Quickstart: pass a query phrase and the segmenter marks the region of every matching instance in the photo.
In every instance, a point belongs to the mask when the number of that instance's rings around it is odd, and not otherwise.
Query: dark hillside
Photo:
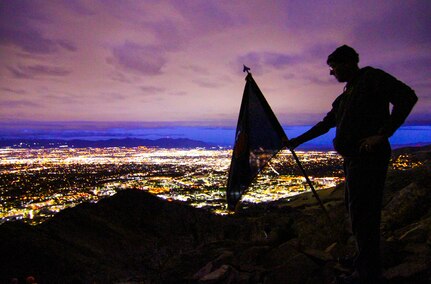
[[[123,191],[96,204],[82,204],[74,208],[65,210],[41,225],[31,226],[18,222],[9,222],[0,226],[0,244],[1,254],[0,281],[7,284],[15,276],[23,283],[26,276],[32,275],[40,283],[145,283],[331,283],[334,276],[349,271],[335,260],[339,257],[351,253],[354,249],[354,243],[348,231],[348,224],[343,202],[343,185],[335,188],[318,192],[331,216],[330,223],[309,193],[299,195],[290,202],[282,200],[271,203],[255,205],[243,205],[248,208],[230,216],[218,216],[178,203],[165,201],[141,191],[133,190]],[[419,161],[414,168],[406,170],[391,170],[388,176],[382,224],[382,244],[385,275],[389,283],[431,283],[431,174],[429,149],[408,149],[408,153]]]
[[[1,263],[7,263],[0,268],[3,280],[18,276],[33,275],[39,279],[57,282],[76,279],[88,281],[94,278],[104,282],[135,275],[142,277],[157,275],[165,259],[201,244],[224,238],[224,227],[235,227],[236,220],[228,219],[186,206],[162,200],[142,191],[128,190],[119,193],[96,204],[84,204],[58,213],[56,217],[38,226],[31,226],[18,222],[5,223],[0,228]]]

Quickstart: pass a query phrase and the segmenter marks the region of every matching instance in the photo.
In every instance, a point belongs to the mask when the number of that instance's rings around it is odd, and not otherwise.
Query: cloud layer
[[[40,2],[42,1],[0,1],[0,120],[5,121],[27,120],[32,121],[117,121],[166,122],[179,124],[235,126],[244,85],[242,63],[251,67],[256,80],[283,124],[313,124],[328,111],[333,100],[342,90],[342,86],[330,77],[326,64],[326,56],[342,43],[352,45],[360,54],[362,66],[369,65],[384,69],[415,89],[420,100],[409,120],[410,123],[431,123],[429,112],[431,104],[431,32],[431,1],[330,1],[275,1],[150,1],[77,0]]]

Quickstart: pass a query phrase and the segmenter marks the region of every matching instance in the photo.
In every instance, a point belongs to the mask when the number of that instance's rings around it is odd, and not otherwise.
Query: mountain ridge
[[[171,148],[194,148],[199,147],[206,148],[215,147],[216,145],[211,143],[185,138],[162,138],[153,140],[151,139],[129,138],[116,139],[96,140],[70,139],[72,140],[62,139],[20,139],[0,139],[0,147],[23,148],[46,148],[69,147],[73,148],[120,147],[136,147],[143,146],[148,147]]]

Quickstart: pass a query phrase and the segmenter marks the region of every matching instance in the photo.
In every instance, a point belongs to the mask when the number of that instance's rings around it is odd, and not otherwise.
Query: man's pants
[[[350,217],[352,227],[352,231],[356,239],[357,247],[357,255],[354,263],[356,271],[359,275],[361,283],[372,283],[378,279],[381,274],[380,251],[380,227],[382,203],[383,192],[390,155],[368,155],[370,156],[348,157],[344,157],[344,168],[346,180],[346,186],[345,197],[347,209]]]

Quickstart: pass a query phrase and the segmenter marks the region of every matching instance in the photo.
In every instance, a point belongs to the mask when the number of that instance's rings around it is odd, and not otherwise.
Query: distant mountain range
[[[195,148],[199,147],[206,148],[211,148],[219,146],[219,145],[202,141],[185,138],[169,138],[151,139],[129,138],[116,139],[94,140],[74,139],[70,140],[64,139],[20,139],[22,138],[4,139],[0,139],[0,148],[10,147],[11,148],[27,148],[32,149],[70,147],[71,148],[84,148],[123,147],[140,147],[138,146],[165,148]],[[302,145],[298,150],[308,151],[312,150],[329,151],[333,150],[332,145]],[[392,145],[395,153],[400,148],[410,151],[407,149],[415,149],[429,145],[429,143],[417,143],[410,145]],[[233,145],[221,145],[224,147],[230,147]]]
[[[184,138],[164,138],[153,140],[149,139],[127,138],[122,139],[115,139],[91,141],[92,140],[79,140],[43,139],[0,139],[0,147],[23,148],[49,148],[68,147],[72,148],[105,147],[136,147],[140,146],[166,148],[194,148],[199,147],[208,148],[215,147],[215,144],[208,143],[201,141]]]

